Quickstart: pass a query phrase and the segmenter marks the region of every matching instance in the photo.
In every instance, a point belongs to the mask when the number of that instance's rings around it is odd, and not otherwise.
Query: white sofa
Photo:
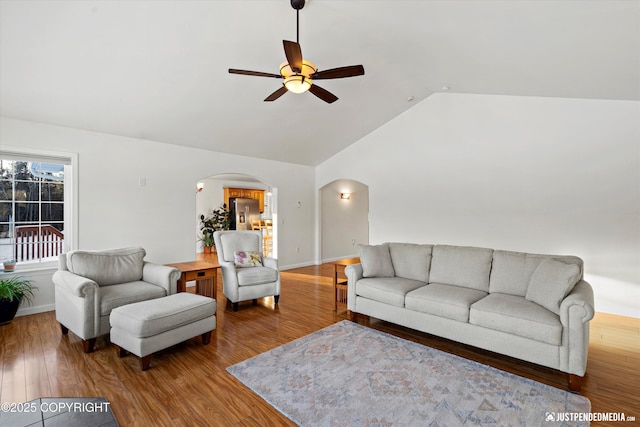
[[[573,391],[579,391],[586,368],[589,336],[589,322],[594,316],[593,288],[583,280],[583,261],[576,256],[541,255],[470,247],[400,243],[388,243],[375,246],[360,246],[361,263],[347,267],[345,271],[348,279],[348,309],[353,320],[359,315],[370,316],[424,332],[559,370],[568,374],[569,388]]]
[[[112,309],[133,303],[162,297],[177,293],[177,281],[182,273],[177,269],[144,261],[145,250],[140,247],[127,248],[98,251],[88,251],[78,250],[59,255],[59,266],[52,279],[54,284],[56,320],[60,323],[63,335],[70,330],[83,340],[84,352],[92,353],[97,337],[108,334],[110,330],[109,317]]]

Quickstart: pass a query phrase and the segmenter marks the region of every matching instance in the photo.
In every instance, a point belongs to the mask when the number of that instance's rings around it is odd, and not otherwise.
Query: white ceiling
[[[419,0],[310,0],[300,14],[300,42],[305,57],[322,69],[358,64],[365,66],[366,76],[316,82],[341,98],[329,105],[309,93],[298,95],[288,93],[273,103],[261,101],[280,86],[279,80],[228,74],[228,67],[277,73],[279,64],[284,61],[282,39],[296,40],[296,15],[288,0],[134,1],[16,1],[0,0],[0,112],[3,116],[199,148],[310,165],[319,164],[446,85],[451,92],[489,94],[627,100],[640,100],[640,2],[635,0],[568,1],[458,0],[437,1]]]

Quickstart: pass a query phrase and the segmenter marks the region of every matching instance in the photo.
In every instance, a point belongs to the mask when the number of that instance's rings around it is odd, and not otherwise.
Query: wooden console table
[[[360,259],[357,257],[354,258],[349,258],[335,261],[331,263],[334,267],[333,286],[334,284],[334,311],[337,311],[337,307],[338,303],[347,304],[347,281],[338,279],[339,273],[344,271],[347,266],[360,263]]]
[[[165,265],[176,268],[181,271],[181,276],[178,282],[178,292],[186,292],[186,282],[196,280],[196,294],[203,295],[215,299],[217,294],[217,271],[220,265],[205,261],[193,261],[170,264]]]

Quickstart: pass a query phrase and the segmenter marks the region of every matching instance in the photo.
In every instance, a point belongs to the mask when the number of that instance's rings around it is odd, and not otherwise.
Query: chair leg
[[[145,371],[149,369],[152,355],[151,354],[141,358],[142,371]]]
[[[201,335],[202,344],[204,345],[208,345],[210,342],[212,334],[212,330]]]
[[[573,374],[567,374],[568,384],[569,389],[571,392],[579,394],[581,390],[582,383],[583,377]]]
[[[96,338],[90,338],[92,339],[84,340],[83,339],[83,344],[84,352],[86,353],[90,353],[94,351],[95,344],[96,342]]]
[[[277,305],[279,301],[280,295],[275,295],[274,298],[275,305]]]
[[[117,346],[116,345],[116,349],[118,350],[118,356],[121,358],[125,357],[127,355],[128,351],[121,347]]]
[[[64,335],[68,334],[69,329],[65,326],[63,324],[59,323],[61,330],[62,334]]]
[[[238,311],[238,302],[231,303],[233,304],[233,310],[234,312]]]

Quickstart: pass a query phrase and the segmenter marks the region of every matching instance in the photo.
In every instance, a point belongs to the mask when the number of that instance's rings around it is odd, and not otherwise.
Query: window
[[[42,156],[25,153],[10,153],[3,150],[0,154],[0,260],[15,259],[20,266],[37,266],[44,262],[57,260],[58,255],[72,247],[68,241],[71,219],[71,192],[67,187],[71,186],[71,158]]]

